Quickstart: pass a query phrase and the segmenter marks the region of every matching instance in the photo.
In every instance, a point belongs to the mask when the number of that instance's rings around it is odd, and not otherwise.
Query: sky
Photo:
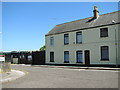
[[[28,51],[37,50],[44,45],[45,45],[45,34],[47,34],[51,29],[55,27],[55,25],[59,24],[76,20],[82,19],[93,16],[93,12],[94,6],[97,6],[99,11],[100,16],[102,14],[118,11],[118,3],[116,2],[3,2],[2,5],[2,51]]]

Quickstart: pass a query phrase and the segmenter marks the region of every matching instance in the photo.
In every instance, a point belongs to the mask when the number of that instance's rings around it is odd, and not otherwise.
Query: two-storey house
[[[88,65],[116,65],[120,64],[120,29],[119,31],[120,22],[118,18],[119,11],[114,12],[101,15],[99,15],[99,12],[97,7],[95,5],[93,12],[94,16],[92,17],[87,18],[70,22],[65,23],[57,25],[47,34],[46,35],[45,40],[46,38],[46,64],[69,64]]]

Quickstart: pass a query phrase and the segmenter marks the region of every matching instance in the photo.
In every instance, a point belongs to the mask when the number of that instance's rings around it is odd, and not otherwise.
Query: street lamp
[[[115,41],[116,53],[116,67],[118,67],[118,61],[117,58],[118,60],[117,56],[118,58],[117,53],[117,32],[115,28]],[[115,24],[115,22],[116,21],[112,20],[112,23]]]

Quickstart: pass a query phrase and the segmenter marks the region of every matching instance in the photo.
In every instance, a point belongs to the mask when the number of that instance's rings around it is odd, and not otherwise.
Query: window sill
[[[55,61],[51,61],[49,62],[53,62]]]
[[[54,45],[50,45],[50,47],[54,47]]]
[[[82,44],[82,42],[80,43],[75,43],[78,44]]]
[[[109,36],[104,36],[106,37],[99,37],[102,38],[107,38]]]
[[[63,44],[65,45],[69,45],[69,43],[67,44]]]
[[[70,63],[66,61],[65,61],[64,63]]]
[[[109,61],[109,59],[102,59],[99,61]]]
[[[83,64],[83,62],[77,62],[75,63],[82,64]]]

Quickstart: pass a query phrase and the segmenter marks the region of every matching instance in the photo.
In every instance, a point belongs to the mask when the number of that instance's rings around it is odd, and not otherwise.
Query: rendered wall
[[[111,26],[104,26],[109,28],[108,32],[108,34],[109,32],[108,37],[102,38],[100,38],[100,28],[104,28],[105,27],[94,28],[90,29],[82,30],[82,42],[83,40],[82,44],[76,44],[76,31],[72,32],[68,32],[69,34],[69,45],[64,45],[64,35],[65,33],[58,34],[54,35],[46,36],[46,63],[59,64],[64,64],[64,51],[69,51],[69,61],[71,62],[67,64],[76,64],[76,51],[78,50],[82,50],[83,52],[83,64],[85,63],[84,58],[84,51],[86,50],[90,50],[90,64],[116,64],[116,59],[115,55],[116,57],[115,44],[115,28],[117,29],[118,27],[114,25]],[[100,47],[102,46],[109,46],[109,61],[101,61],[101,49]],[[50,62],[50,52],[53,51],[54,51],[54,58],[55,62]],[[54,46],[50,46],[50,37],[53,36],[54,38]],[[75,41],[75,45],[74,43]]]

